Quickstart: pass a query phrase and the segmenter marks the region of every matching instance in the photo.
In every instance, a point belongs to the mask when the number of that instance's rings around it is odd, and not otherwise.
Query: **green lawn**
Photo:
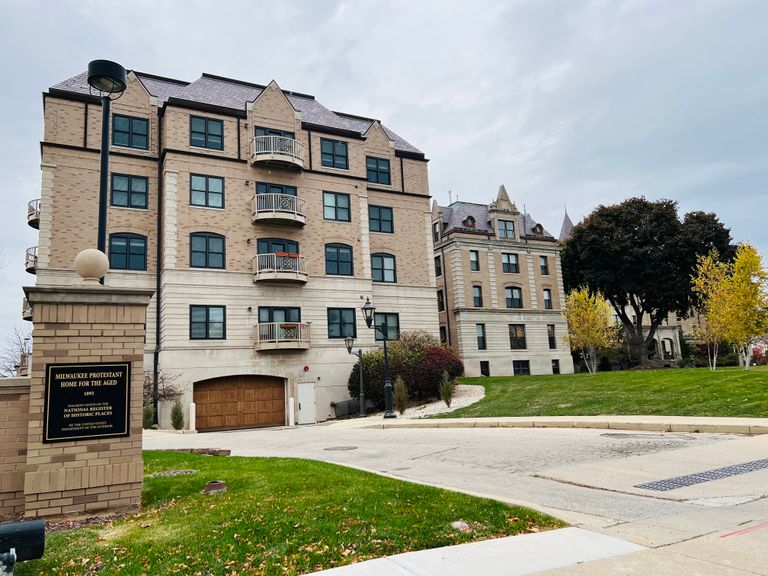
[[[16,573],[21,576],[33,574],[77,575],[86,574],[294,575],[392,554],[562,526],[557,520],[531,511],[493,501],[390,479],[330,464],[300,460],[198,456],[184,453],[144,452],[146,474],[167,470],[195,469],[197,474],[172,477],[145,478],[142,512],[102,526],[48,533],[44,560],[19,564]],[[207,496],[199,493],[206,480],[226,480],[229,490],[224,494]],[[454,520],[463,520],[473,528],[471,533],[458,533],[449,526]]]
[[[549,376],[470,378],[461,379],[462,383],[484,385],[486,397],[478,403],[441,416],[446,417],[474,417],[584,415],[668,415],[691,416],[768,417],[768,367],[754,367],[747,371],[737,368],[720,368],[714,373],[705,368],[693,369],[671,369],[651,371],[602,372],[595,374],[580,374]]]

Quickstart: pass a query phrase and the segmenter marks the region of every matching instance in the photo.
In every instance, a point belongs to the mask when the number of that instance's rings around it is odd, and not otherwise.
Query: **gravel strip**
[[[409,407],[401,417],[398,413],[398,418],[411,419],[416,419],[438,414],[445,413],[474,404],[484,398],[485,394],[485,390],[483,386],[473,385],[458,385],[455,392],[450,409],[442,400],[415,407]]]

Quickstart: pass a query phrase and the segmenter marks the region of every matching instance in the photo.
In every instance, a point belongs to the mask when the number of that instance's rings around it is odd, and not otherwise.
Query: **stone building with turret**
[[[441,340],[460,353],[468,376],[489,376],[572,373],[573,364],[568,344],[564,342],[567,330],[562,308],[564,298],[559,241],[529,214],[520,212],[501,185],[496,200],[489,205],[457,201],[445,207],[432,205],[432,236]]]

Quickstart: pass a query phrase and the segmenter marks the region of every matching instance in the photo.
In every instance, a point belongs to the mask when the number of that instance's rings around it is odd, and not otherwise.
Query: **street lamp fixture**
[[[359,413],[360,417],[366,417],[365,399],[363,377],[363,354],[361,348],[356,352],[352,351],[355,340],[353,336],[349,336],[344,339],[348,353],[358,356],[359,360],[359,384],[360,388],[359,395]]]
[[[361,310],[368,328],[381,331],[384,348],[384,377],[385,399],[385,411],[384,418],[397,418],[393,408],[393,389],[389,371],[388,350],[388,327],[386,315],[382,315],[382,321],[380,326],[376,326],[374,322],[375,307],[370,302],[369,298],[366,297],[366,301]]]
[[[100,176],[97,249],[106,254],[107,193],[109,149],[110,117],[111,100],[119,98],[126,88],[126,70],[119,64],[106,60],[94,60],[89,63],[88,70],[88,84],[94,89],[100,93],[102,105],[102,127],[100,161]],[[99,280],[103,284],[103,277]]]

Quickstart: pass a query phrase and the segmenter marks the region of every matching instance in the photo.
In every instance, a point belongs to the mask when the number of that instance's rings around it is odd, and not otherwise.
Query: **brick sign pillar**
[[[24,290],[33,308],[33,346],[29,395],[29,414],[24,491],[24,516],[41,517],[63,514],[86,514],[100,511],[136,508],[140,505],[142,478],[142,413],[143,361],[146,310],[153,291],[115,288],[86,284],[72,287],[29,287]]]

